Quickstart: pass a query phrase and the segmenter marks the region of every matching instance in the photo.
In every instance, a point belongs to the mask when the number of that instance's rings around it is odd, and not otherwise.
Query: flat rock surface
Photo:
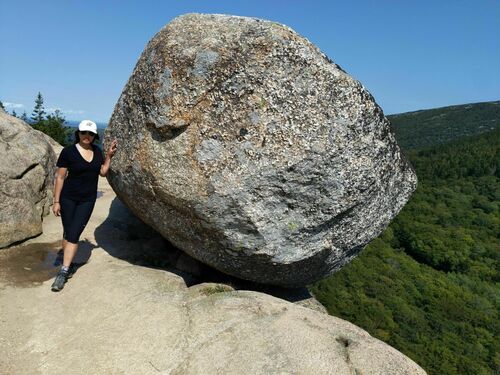
[[[135,254],[149,246],[154,247],[154,239],[148,242],[138,233],[133,233],[125,208],[117,199],[105,180],[101,179],[97,203],[90,222],[85,229],[75,262],[80,266],[61,292],[55,293],[49,289],[53,280],[26,276],[35,270],[32,257],[24,257],[22,263],[13,260],[23,251],[35,253],[35,247],[47,256],[39,261],[46,264],[45,273],[55,261],[61,230],[60,219],[50,215],[43,223],[43,234],[16,248],[0,250],[0,373],[5,374],[243,374],[424,374],[423,370],[402,354],[346,321],[258,292],[235,290],[229,285],[204,283],[188,286],[182,272],[138,265],[138,258],[131,262]]]

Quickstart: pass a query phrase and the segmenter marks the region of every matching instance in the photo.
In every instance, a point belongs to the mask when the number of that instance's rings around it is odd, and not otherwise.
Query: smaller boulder
[[[34,129],[23,121],[0,110],[0,248],[2,248],[38,235],[42,232],[42,218],[50,212],[55,171],[56,157],[54,150],[59,148],[49,141],[47,136],[41,132]]]

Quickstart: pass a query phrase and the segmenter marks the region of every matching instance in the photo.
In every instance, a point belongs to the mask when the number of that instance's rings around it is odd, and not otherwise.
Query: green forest
[[[327,309],[330,314],[350,321],[409,356],[430,374],[487,374],[500,373],[500,274],[500,217],[499,213],[500,191],[500,129],[496,128],[487,132],[473,132],[473,124],[461,124],[461,132],[449,135],[449,142],[442,144],[440,136],[432,147],[427,140],[418,139],[418,134],[394,125],[399,143],[403,146],[419,178],[418,188],[408,203],[383,234],[371,242],[354,261],[332,276],[310,286],[310,290]],[[414,135],[411,142],[404,141],[409,133]],[[454,127],[438,122],[435,127]],[[485,111],[482,102],[476,110]],[[470,131],[478,135],[465,137]],[[434,134],[445,134],[437,129]],[[415,144],[427,145],[419,148]]]
[[[446,143],[455,139],[468,136],[476,135],[500,128],[500,101],[495,101],[491,102],[486,102],[438,108],[405,113],[387,116],[396,131],[399,144],[407,150]]]

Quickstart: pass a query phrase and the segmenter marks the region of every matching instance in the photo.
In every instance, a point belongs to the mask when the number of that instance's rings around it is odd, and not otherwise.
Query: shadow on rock
[[[175,274],[183,278],[185,283],[189,287],[204,283],[219,283],[228,285],[236,290],[250,290],[265,293],[292,302],[306,301],[312,298],[307,288],[284,288],[252,282],[234,277],[223,273],[211,267],[204,264],[175,247],[158,233],[139,219],[116,197],[111,204],[108,216],[104,222],[95,230],[95,237],[97,244],[112,256],[127,261],[132,264],[164,270]]]
[[[78,272],[78,269],[85,265],[89,260],[91,256],[92,250],[97,247],[92,243],[86,239],[78,242],[78,250],[72,262],[73,268],[73,272],[76,273]],[[58,267],[63,264],[64,253],[62,249],[57,252],[57,256],[53,262],[53,266]]]

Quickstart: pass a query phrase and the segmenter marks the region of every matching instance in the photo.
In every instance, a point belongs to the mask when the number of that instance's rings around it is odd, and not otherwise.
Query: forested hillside
[[[440,144],[452,141],[467,136],[476,135],[496,129],[500,128],[500,101],[468,104],[405,113],[387,116],[391,122],[397,135],[399,144],[406,150]]]
[[[499,238],[500,222],[499,204],[500,200],[500,128],[481,135],[423,149],[409,151],[408,155],[419,177],[419,186],[411,199],[383,235],[370,243],[357,259],[336,274],[311,286],[311,291],[327,308],[330,314],[343,318],[365,329],[376,337],[390,344],[416,361],[430,374],[491,374],[500,372],[500,315],[500,242]],[[423,141],[415,137],[416,145]]]

